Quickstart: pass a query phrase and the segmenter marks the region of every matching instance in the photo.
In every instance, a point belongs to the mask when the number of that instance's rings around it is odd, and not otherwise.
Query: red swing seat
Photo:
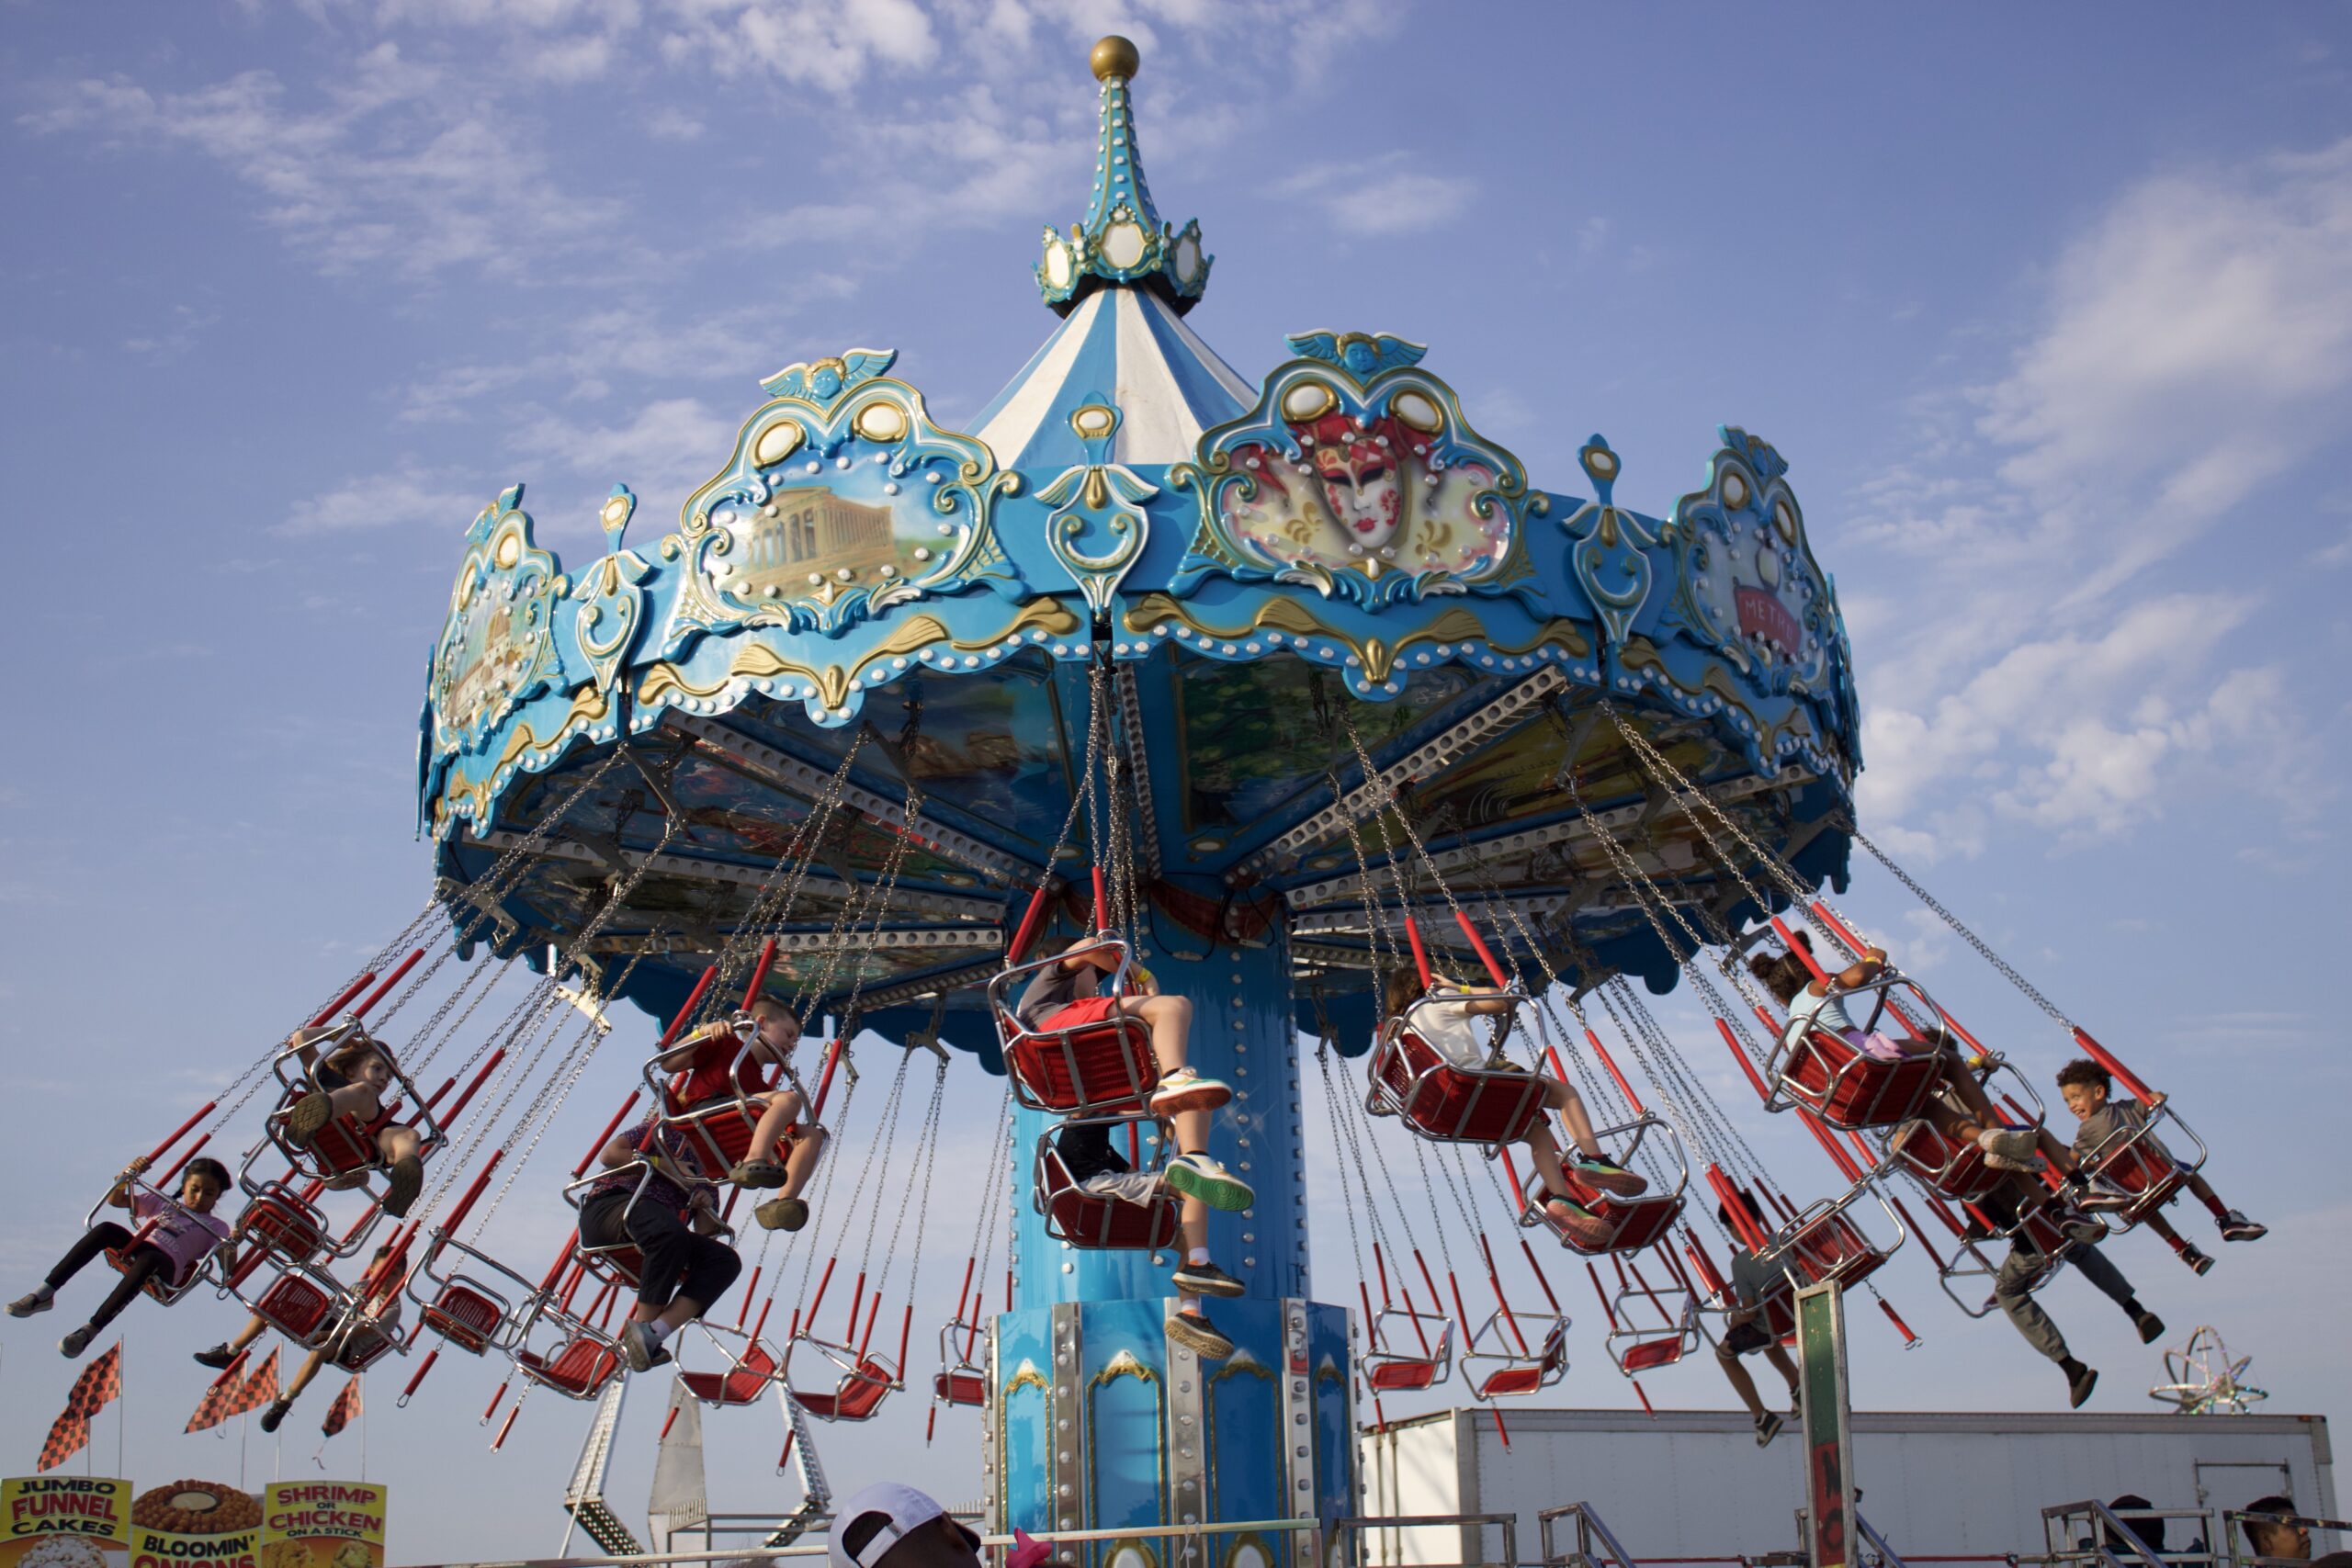
[[[512,1357],[515,1366],[528,1380],[576,1400],[595,1398],[621,1366],[618,1351],[608,1342],[583,1330],[578,1336],[563,1342],[550,1357],[527,1348],[518,1348]]]
[[[856,1352],[847,1346],[817,1339],[804,1332],[795,1342],[808,1344],[832,1363],[841,1374],[831,1390],[805,1392],[786,1385],[791,1400],[811,1416],[825,1421],[863,1421],[874,1416],[888,1393],[900,1385],[898,1373],[884,1357]]]
[[[334,1363],[339,1371],[351,1373],[365,1371],[386,1355],[400,1347],[397,1334],[387,1335],[374,1325],[361,1324],[348,1335],[334,1357]]]
[[[1675,1332],[1660,1337],[1637,1340],[1621,1351],[1612,1349],[1612,1356],[1621,1371],[1630,1376],[1678,1363],[1686,1352],[1685,1337],[1680,1332]]]
[[[1062,1116],[1141,1115],[1161,1077],[1148,1027],[1141,1020],[1120,1013],[1065,1029],[1031,1030],[1022,1022],[1012,1004],[1032,976],[1069,955],[1065,953],[1008,967],[989,982],[989,994],[1016,1100],[1023,1107]],[[1117,964],[1101,996],[1123,997],[1130,958],[1125,942],[1111,937],[1095,945],[1117,951]]]
[[[331,1228],[322,1212],[281,1182],[272,1180],[249,1199],[241,1214],[244,1239],[262,1250],[295,1262],[309,1261],[332,1247]]]
[[[985,1404],[987,1396],[986,1375],[976,1371],[950,1370],[934,1374],[934,1399],[948,1404],[962,1406],[979,1406]]]
[[[1681,1214],[1684,1201],[1679,1192],[1651,1193],[1624,1197],[1588,1190],[1571,1194],[1596,1217],[1611,1227],[1607,1238],[1594,1245],[1568,1235],[1538,1202],[1524,1211],[1527,1220],[1552,1231],[1566,1248],[1582,1256],[1596,1257],[1639,1251],[1668,1235]]]
[[[1979,1200],[2002,1184],[2007,1174],[1986,1164],[1983,1150],[1973,1139],[1957,1139],[1922,1117],[1897,1127],[1887,1141],[1887,1151],[1901,1166],[1918,1179],[1956,1202]]]
[[[445,1285],[433,1300],[420,1310],[423,1325],[458,1349],[480,1356],[491,1346],[505,1318],[504,1307],[486,1292],[463,1283],[452,1282]]]
[[[753,1340],[726,1371],[678,1372],[678,1381],[690,1396],[702,1403],[718,1406],[740,1406],[756,1402],[774,1381],[780,1363],[765,1343]]]
[[[344,1293],[322,1274],[313,1278],[308,1270],[290,1269],[281,1273],[251,1304],[251,1312],[305,1349],[316,1349],[324,1344],[336,1322]]]
[[[2081,1164],[2095,1190],[2128,1197],[2128,1201],[2101,1211],[2118,1228],[2130,1228],[2176,1199],[2204,1163],[2203,1143],[2165,1106],[2127,1134],[2094,1150]],[[2169,1152],[2153,1134],[2159,1119],[2170,1118],[2199,1147],[2197,1159],[2185,1162]]]
[[[1875,1247],[1853,1221],[1841,1212],[1834,1212],[1823,1219],[1803,1227],[1782,1247],[1783,1264],[1795,1269],[1810,1286],[1834,1280],[1849,1290],[1886,1263],[1889,1254]],[[1793,1331],[1793,1308],[1792,1303],[1789,1333]]]
[[[1502,1069],[1476,1070],[1461,1067],[1442,1056],[1414,1032],[1393,1023],[1384,1027],[1368,1068],[1372,1084],[1369,1108],[1376,1113],[1394,1113],[1420,1135],[1437,1141],[1495,1145],[1521,1141],[1537,1125],[1544,1111],[1543,1079],[1532,1073]]]
[[[1417,1312],[1406,1308],[1385,1307],[1372,1319],[1368,1337],[1373,1347],[1361,1356],[1361,1365],[1368,1386],[1377,1393],[1418,1391],[1437,1386],[1452,1375],[1454,1324],[1442,1314]],[[1420,1355],[1397,1347],[1409,1344],[1419,1349]],[[1434,1342],[1430,1336],[1432,1324],[1435,1327]]]
[[[1161,1183],[1151,1201],[1144,1203],[1087,1190],[1073,1179],[1049,1132],[1039,1138],[1035,1167],[1033,1206],[1044,1217],[1046,1235],[1073,1247],[1092,1249],[1160,1250],[1174,1245],[1179,1230],[1180,1199]],[[1164,1134],[1159,1145],[1164,1151],[1168,1142]]]
[[[1553,1316],[1543,1339],[1531,1354],[1482,1353],[1475,1349],[1480,1339],[1505,1316],[1499,1310],[1472,1341],[1472,1350],[1464,1356],[1465,1372],[1471,1363],[1495,1359],[1503,1363],[1472,1384],[1473,1398],[1482,1401],[1535,1393],[1562,1380],[1567,1369],[1566,1335],[1569,1321],[1564,1316]],[[1534,1318],[1544,1314],[1524,1314]]]
[[[151,1274],[142,1283],[141,1293],[162,1305],[170,1305],[184,1296],[202,1280],[218,1250],[188,1272],[186,1280],[175,1282],[163,1274]],[[148,1239],[154,1227],[152,1221],[139,1227],[121,1248],[107,1248],[104,1255],[109,1266],[119,1272],[127,1274],[130,1270],[129,1251]]]
[[[1823,1030],[1807,1029],[1778,1063],[1777,1091],[1810,1111],[1830,1127],[1850,1132],[1901,1122],[1917,1116],[1940,1078],[1944,1063],[1942,1053],[1931,1052],[1889,1060],[1866,1055],[1858,1046]]]

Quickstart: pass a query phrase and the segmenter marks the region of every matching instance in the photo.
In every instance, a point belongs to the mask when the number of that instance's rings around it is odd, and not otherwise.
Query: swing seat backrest
[[[330,1292],[307,1276],[288,1271],[278,1276],[253,1304],[253,1313],[306,1349],[317,1348],[332,1323],[336,1303]]]
[[[1850,1220],[1838,1213],[1810,1228],[1794,1242],[1788,1260],[1804,1276],[1808,1283],[1818,1284],[1833,1280],[1849,1288],[1873,1272],[1887,1260],[1887,1255],[1875,1248]]]
[[[1375,1097],[1418,1133],[1433,1140],[1488,1145],[1518,1142],[1540,1122],[1544,1110],[1543,1080],[1534,1074],[1498,1069],[1472,1070],[1453,1064],[1413,1031],[1393,1023],[1384,1028],[1369,1067]]]
[[[1629,1376],[1679,1363],[1686,1351],[1686,1337],[1678,1332],[1665,1337],[1639,1341],[1626,1348],[1617,1359],[1621,1370]]]
[[[477,1356],[484,1352],[497,1335],[504,1318],[504,1307],[488,1293],[462,1281],[451,1281],[438,1292],[433,1301],[420,1309],[424,1325],[458,1348]]]
[[[1477,1390],[1480,1398],[1533,1393],[1565,1373],[1566,1365],[1566,1324],[1555,1322],[1534,1356],[1503,1365],[1487,1375]]]
[[[353,1373],[363,1372],[397,1347],[397,1338],[381,1332],[372,1325],[361,1325],[349,1335],[334,1357],[334,1364],[339,1371]]]
[[[1822,1029],[1807,1029],[1788,1053],[1778,1076],[1781,1091],[1791,1100],[1807,1108],[1831,1127],[1850,1132],[1904,1122],[1917,1116],[1942,1073],[1943,1056],[1929,1051],[1891,1061],[1868,1055],[1852,1043]]]
[[[1923,1118],[1905,1123],[1889,1138],[1889,1149],[1912,1174],[1947,1197],[1958,1201],[1971,1201],[1983,1197],[2000,1184],[2005,1175],[1987,1165],[1981,1146],[1973,1140],[1955,1139]]]
[[[1613,1227],[1606,1247],[1588,1249],[1570,1240],[1571,1249],[1619,1255],[1641,1250],[1668,1235],[1681,1214],[1684,1201],[1679,1193],[1662,1193],[1623,1197],[1605,1193],[1598,1195],[1589,1206],[1591,1213]]]
[[[1385,1393],[1425,1390],[1433,1386],[1442,1368],[1438,1361],[1411,1359],[1384,1360],[1367,1369],[1367,1384],[1375,1391]]]
[[[941,1402],[957,1406],[980,1406],[986,1404],[987,1388],[984,1375],[977,1371],[944,1371],[934,1375],[934,1397]]]
[[[1080,1248],[1163,1250],[1174,1244],[1178,1229],[1179,1200],[1165,1190],[1148,1204],[1089,1191],[1075,1182],[1057,1152],[1051,1146],[1048,1134],[1035,1166],[1037,1197],[1048,1236]]]
[[[845,1373],[832,1393],[795,1393],[795,1401],[809,1415],[822,1420],[863,1421],[874,1415],[890,1390],[895,1378],[888,1367],[871,1358],[861,1358],[854,1372]]]
[[[544,1358],[527,1349],[516,1351],[515,1365],[528,1378],[576,1400],[595,1396],[618,1369],[619,1359],[616,1351],[605,1342],[583,1336],[562,1344],[553,1356]]]
[[[1062,1032],[1033,1033],[1008,1027],[1005,1056],[1021,1104],[1059,1115],[1108,1115],[1142,1112],[1159,1080],[1159,1068],[1150,1047],[1148,1028],[1136,1019],[1117,1016]]]
[[[274,1184],[249,1201],[241,1214],[245,1240],[266,1251],[295,1261],[308,1261],[329,1245],[322,1217],[316,1209]]]
[[[723,1371],[693,1371],[678,1373],[679,1381],[692,1397],[702,1403],[720,1406],[737,1406],[755,1403],[773,1382],[778,1364],[775,1356],[763,1343],[753,1342],[731,1366]]]

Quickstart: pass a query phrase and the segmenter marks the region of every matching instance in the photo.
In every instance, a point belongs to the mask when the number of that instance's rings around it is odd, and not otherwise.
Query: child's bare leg
[[[1544,1101],[1547,1107],[1559,1114],[1575,1145],[1589,1158],[1601,1159],[1606,1157],[1597,1139],[1589,1115],[1580,1095],[1575,1088],[1560,1080],[1546,1077],[1543,1079],[1544,1086]]]
[[[747,1161],[766,1161],[772,1159],[778,1137],[799,1115],[801,1105],[799,1095],[786,1089],[763,1096],[764,1107],[752,1133],[746,1155]]]
[[[2228,1207],[2218,1196],[2211,1185],[2200,1173],[2190,1175],[2187,1184],[2191,1193],[2210,1208],[2218,1212]]]
[[[1165,994],[1121,999],[1120,1010],[1145,1021],[1150,1027],[1152,1052],[1163,1074],[1171,1073],[1187,1066],[1189,1028],[1193,1014],[1192,1002],[1185,997]]]
[[[2177,1252],[2180,1251],[2188,1245],[2160,1211],[2151,1210],[2141,1222]]]
[[[325,1361],[325,1352],[321,1351],[311,1353],[280,1394],[280,1403],[290,1404],[296,1401],[322,1369]]]
[[[1205,1153],[1207,1149],[1212,1113],[1205,1111],[1175,1112],[1170,1119],[1176,1135],[1179,1152],[1186,1153]]]
[[[1942,1081],[1949,1091],[1958,1099],[1982,1128],[2002,1126],[2003,1120],[1982,1083],[1973,1074],[1951,1064],[1942,1075]]]
[[[248,1322],[227,1345],[232,1351],[242,1351],[256,1342],[266,1331],[267,1325],[262,1318],[256,1315],[249,1318]]]
[[[791,1198],[798,1196],[813,1175],[828,1142],[828,1135],[823,1128],[812,1126],[794,1140],[791,1149],[785,1161],[786,1179],[779,1191],[779,1197]]]
[[[1524,1141],[1532,1160],[1542,1178],[1548,1193],[1563,1196],[1571,1195],[1558,1147],[1547,1126],[1538,1123]]]
[[[378,1145],[380,1156],[387,1165],[394,1165],[421,1152],[421,1136],[414,1128],[395,1125],[385,1129],[379,1134]]]
[[[1760,1418],[1766,1412],[1753,1380],[1738,1356],[1723,1347],[1718,1347],[1716,1356],[1727,1380],[1753,1418]]]
[[[1798,1369],[1785,1347],[1776,1343],[1765,1348],[1764,1354],[1767,1359],[1783,1377],[1788,1386],[1792,1404],[1799,1397],[1800,1378]]]
[[[1180,1243],[1188,1257],[1197,1251],[1205,1251],[1207,1246],[1206,1230],[1207,1206],[1198,1198],[1185,1197],[1180,1204],[1179,1221]]]

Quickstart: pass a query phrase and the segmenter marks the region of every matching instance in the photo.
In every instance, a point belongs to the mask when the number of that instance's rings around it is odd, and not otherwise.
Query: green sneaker
[[[1167,1185],[1183,1196],[1196,1198],[1211,1208],[1230,1212],[1247,1210],[1254,1201],[1254,1190],[1207,1154],[1182,1154],[1171,1160],[1166,1171]]]

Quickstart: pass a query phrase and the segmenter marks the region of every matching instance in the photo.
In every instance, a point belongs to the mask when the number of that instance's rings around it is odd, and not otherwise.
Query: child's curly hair
[[[2078,1086],[2097,1089],[2105,1093],[2111,1093],[2113,1085],[2112,1076],[2105,1067],[2090,1058],[2075,1058],[2064,1064],[2056,1075],[2056,1082],[2062,1088]]]

